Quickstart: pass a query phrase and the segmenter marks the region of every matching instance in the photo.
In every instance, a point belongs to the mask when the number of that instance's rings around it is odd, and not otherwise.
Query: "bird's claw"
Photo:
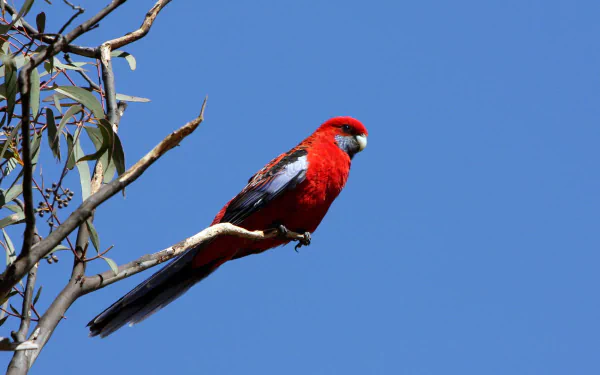
[[[309,246],[311,242],[311,236],[310,232],[305,232],[302,238],[300,239],[298,239],[298,245],[297,243],[294,249],[297,253],[302,246]]]

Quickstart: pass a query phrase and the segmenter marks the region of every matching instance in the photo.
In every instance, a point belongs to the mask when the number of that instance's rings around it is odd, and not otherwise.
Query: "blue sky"
[[[209,94],[206,121],[199,130],[153,167],[121,197],[114,198],[97,211],[96,225],[104,245],[115,244],[110,256],[120,264],[174,243],[207,227],[222,205],[240,190],[250,176],[272,158],[294,146],[330,116],[349,115],[360,119],[369,130],[369,147],[355,158],[349,183],[314,236],[312,245],[296,254],[290,246],[227,264],[175,303],[143,323],[102,340],[87,338],[87,321],[151,273],[139,275],[80,300],[72,308],[32,370],[32,374],[130,373],[235,374],[595,374],[600,373],[599,230],[600,52],[598,46],[600,2],[595,1],[450,1],[282,1],[173,2],[164,9],[148,37],[126,49],[137,58],[138,68],[132,73],[124,62],[116,61],[117,91],[153,99],[151,103],[130,105],[120,131],[130,165],[165,136],[197,114],[204,95]],[[79,42],[92,45],[137,27],[154,1],[132,1]],[[43,307],[65,281],[69,261],[65,255],[58,265],[40,267],[47,289],[39,302]],[[37,2],[53,23],[67,18],[66,5]],[[104,2],[80,1],[89,17]],[[98,262],[91,271],[107,270],[106,263]]]

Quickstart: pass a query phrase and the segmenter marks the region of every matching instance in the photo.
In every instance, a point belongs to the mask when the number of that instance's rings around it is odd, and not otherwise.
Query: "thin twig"
[[[43,42],[48,44],[52,44],[56,41],[56,37],[41,34],[23,18],[19,19],[22,26],[17,29],[27,32],[30,36]],[[68,52],[79,55],[91,58],[95,58],[95,50],[94,48],[79,46],[71,44],[68,44],[63,47],[63,52]],[[5,3],[6,10],[14,17],[19,11],[7,3]]]
[[[88,82],[92,88],[100,92],[102,92],[102,91],[101,87],[97,84],[82,70],[76,70],[76,71],[82,78]],[[74,64],[69,54],[65,53],[64,57],[68,64],[74,65]]]
[[[106,42],[112,50],[114,50],[131,43],[142,38],[148,33],[156,18],[158,14],[171,0],[158,0],[156,4],[148,11],[142,24],[138,29],[125,35],[115,39]]]
[[[62,34],[65,29],[80,15],[85,12],[85,9],[79,6],[76,6],[66,0],[63,0],[66,4],[70,6],[72,9],[76,11],[69,19],[61,28],[58,32],[58,34]]]

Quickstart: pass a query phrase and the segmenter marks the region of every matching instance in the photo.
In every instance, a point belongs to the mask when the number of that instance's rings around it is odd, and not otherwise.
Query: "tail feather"
[[[143,282],[89,322],[90,336],[97,336],[106,337],[128,323],[133,324],[141,322],[185,293],[192,286],[212,273],[222,262],[215,261],[199,268],[192,267],[192,261],[197,252],[197,248],[185,253]]]

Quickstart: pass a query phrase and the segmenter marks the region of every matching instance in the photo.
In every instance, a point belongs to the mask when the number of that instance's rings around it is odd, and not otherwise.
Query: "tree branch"
[[[30,110],[31,112],[30,103],[30,77],[33,66],[28,69],[22,69],[18,78],[21,96],[22,121],[21,122],[22,144],[23,178],[23,193],[25,220],[26,228],[25,226],[22,248],[19,257],[28,255],[34,240],[35,228],[35,210],[33,206],[33,189],[32,184],[33,172],[30,139]]]
[[[32,37],[43,42],[48,44],[52,44],[56,42],[58,38],[47,35],[40,34],[37,29],[32,26],[23,18],[21,18],[20,21],[24,30]],[[69,43],[63,46],[62,47],[62,51],[79,55],[91,58],[95,58],[96,57],[94,48],[73,45]],[[17,15],[19,11],[7,3],[5,3],[5,7],[9,14],[13,16]]]
[[[58,227],[47,237],[32,248],[27,257],[20,256],[5,270],[0,279],[0,299],[4,298],[15,284],[27,273],[32,266],[49,253],[66,237],[92,214],[93,210],[108,199],[139,178],[148,167],[170,150],[176,146],[196,129],[203,120],[206,99],[205,99],[199,116],[172,133],[165,138],[147,154],[118,178],[110,183],[103,186],[94,194],[87,199]]]
[[[97,290],[146,270],[171,259],[198,245],[222,236],[233,236],[258,241],[284,236],[288,240],[303,240],[305,235],[289,231],[282,235],[277,230],[255,231],[249,231],[245,229],[229,223],[220,223],[207,228],[193,236],[181,241],[176,244],[153,254],[143,256],[137,259],[119,267],[119,271],[116,275],[112,270],[93,276],[84,278],[82,281],[81,294],[84,295]]]
[[[0,351],[16,351],[29,350],[38,348],[37,344],[31,341],[19,342],[13,342],[8,338],[4,337],[0,337]]]
[[[30,77],[32,70],[48,58],[53,56],[60,52],[62,48],[81,35],[86,32],[127,0],[114,0],[95,15],[75,28],[65,36],[59,36],[45,49],[33,57],[21,70],[19,77],[22,112],[22,142],[23,164],[23,194],[25,202],[25,216],[26,226],[22,249],[16,261],[8,267],[0,277],[0,299],[6,297],[12,288],[33,266],[42,257],[33,259],[29,255],[35,229],[35,217],[33,205],[32,181],[32,171],[29,134],[30,124]],[[65,236],[73,230],[73,227]]]
[[[117,108],[116,93],[114,75],[112,68],[111,55],[111,49],[107,41],[98,48],[99,51],[103,82],[106,100],[106,109],[108,120],[114,127],[117,119]],[[115,133],[117,128],[114,128]]]
[[[14,338],[16,342],[20,343],[25,342],[30,327],[31,315],[31,309],[38,268],[36,264],[30,271],[28,276],[23,298],[23,302],[21,315],[22,315],[20,327]],[[20,374],[26,373],[29,368],[28,357],[31,352],[29,351],[17,351],[14,355],[8,367],[7,375]]]
[[[158,0],[156,4],[148,11],[144,20],[142,24],[139,29],[120,37],[106,42],[105,44],[108,44],[112,50],[114,50],[131,43],[142,38],[148,33],[156,18],[158,14],[171,0]]]

